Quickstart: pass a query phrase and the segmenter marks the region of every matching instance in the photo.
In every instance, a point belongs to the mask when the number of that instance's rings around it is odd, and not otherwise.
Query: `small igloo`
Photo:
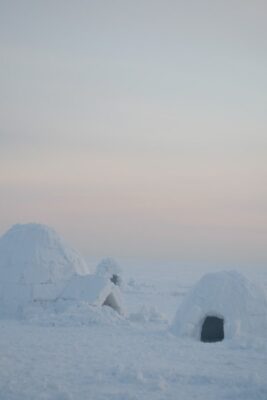
[[[189,292],[178,309],[175,318],[171,327],[171,331],[177,336],[190,337],[206,342],[218,342],[224,339],[229,339],[244,336],[266,336],[267,332],[267,304],[265,294],[261,288],[251,282],[239,273],[232,271],[222,271],[224,272],[210,273],[205,275],[200,280]]]
[[[122,270],[118,263],[112,258],[110,257],[105,257],[107,258],[102,259],[96,268],[96,274],[103,277],[108,278],[117,286],[121,286],[122,282]]]
[[[84,259],[63,240],[52,228],[39,224],[31,223],[29,224],[19,224],[15,225],[0,238],[0,315],[13,316],[22,311],[25,306],[32,302],[42,302],[54,300],[62,291],[66,284],[74,274],[84,274],[88,273],[88,267]]]

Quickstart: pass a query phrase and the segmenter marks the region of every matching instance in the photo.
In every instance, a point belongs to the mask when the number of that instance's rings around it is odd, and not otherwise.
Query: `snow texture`
[[[122,288],[123,297],[130,312],[129,316],[122,316],[109,307],[94,307],[85,302],[77,302],[58,299],[56,302],[47,302],[42,310],[35,302],[29,305],[24,320],[0,320],[0,399],[7,400],[161,400],[193,399],[198,400],[267,400],[267,379],[266,366],[267,352],[266,339],[257,337],[239,337],[221,342],[208,344],[175,336],[169,332],[168,322],[162,315],[167,315],[168,320],[172,319],[178,302],[183,300],[191,286],[202,273],[191,270],[191,279],[189,269],[158,267],[149,269],[131,265],[130,274],[127,279],[131,284]],[[266,270],[261,277],[267,282]]]
[[[164,266],[150,269],[139,266],[128,268],[131,273],[121,290],[129,315],[122,315],[112,309],[106,300],[112,294],[115,298],[120,292],[120,288],[113,285],[109,278],[85,274],[86,264],[67,252],[65,243],[60,256],[58,240],[52,240],[50,227],[51,246],[39,240],[35,242],[36,235],[27,236],[25,247],[12,237],[3,237],[0,242],[0,266],[2,275],[6,279],[1,281],[1,307],[4,300],[15,307],[24,303],[20,319],[0,319],[0,400],[169,400],[186,399],[205,400],[267,400],[267,376],[266,369],[267,349],[264,323],[267,309],[265,295],[258,287],[238,273],[226,272],[205,275],[195,287],[191,288],[196,279],[203,274],[198,271]],[[182,336],[199,337],[199,330],[204,317],[211,313],[225,318],[226,340],[218,343],[205,343]],[[173,317],[178,303],[181,304],[172,327],[173,335],[170,331],[169,322]],[[260,279],[266,283],[267,275],[264,269]],[[31,245],[38,251],[31,253]],[[24,277],[17,280],[17,273]],[[47,262],[50,258],[52,267]]]
[[[201,330],[204,319],[208,316],[215,316],[224,319],[224,333],[226,339],[234,338],[242,336],[267,336],[267,304],[265,294],[260,287],[250,281],[239,273],[234,271],[222,271],[224,272],[210,273],[205,275],[188,294],[179,308],[176,315],[170,331],[179,336],[185,336],[200,339]]]

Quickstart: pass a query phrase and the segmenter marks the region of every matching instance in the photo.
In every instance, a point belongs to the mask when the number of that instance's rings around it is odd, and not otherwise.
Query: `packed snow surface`
[[[236,337],[217,343],[207,344],[191,338],[182,338],[171,333],[169,327],[177,309],[200,276],[207,271],[184,270],[180,267],[168,268],[164,265],[156,268],[132,267],[125,271],[125,284],[122,289],[124,301],[129,312],[127,316],[122,316],[109,307],[94,307],[85,302],[74,303],[65,309],[65,301],[57,301],[55,306],[51,303],[41,309],[33,303],[27,308],[22,320],[0,320],[0,400],[9,400],[175,400],[179,399],[186,400],[267,400],[267,337],[249,336]],[[267,273],[263,271],[260,277],[262,281],[267,282]]]

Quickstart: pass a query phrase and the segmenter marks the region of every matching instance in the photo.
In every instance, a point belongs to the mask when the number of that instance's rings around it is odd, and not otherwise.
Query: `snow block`
[[[86,276],[75,275],[69,282],[64,289],[59,297],[60,299],[65,300],[78,301],[82,301],[95,306],[101,306],[105,305],[109,306],[121,314],[123,313],[120,294],[120,290],[108,279],[100,276],[94,275],[84,275]]]

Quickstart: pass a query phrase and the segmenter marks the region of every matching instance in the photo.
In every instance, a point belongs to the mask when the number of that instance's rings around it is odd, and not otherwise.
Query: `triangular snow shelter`
[[[87,275],[83,276],[75,275],[68,283],[63,291],[59,297],[60,299],[64,300],[79,301],[83,301],[91,305],[96,306],[109,306],[122,315],[122,307],[120,295],[120,290],[109,279],[95,275]]]
[[[63,291],[60,296],[60,299],[64,300],[79,301],[83,301],[93,306],[108,306],[112,308],[120,314],[122,314],[122,310],[120,294],[120,290],[108,279],[100,276],[94,275],[87,275],[81,276],[76,274],[68,283]]]

